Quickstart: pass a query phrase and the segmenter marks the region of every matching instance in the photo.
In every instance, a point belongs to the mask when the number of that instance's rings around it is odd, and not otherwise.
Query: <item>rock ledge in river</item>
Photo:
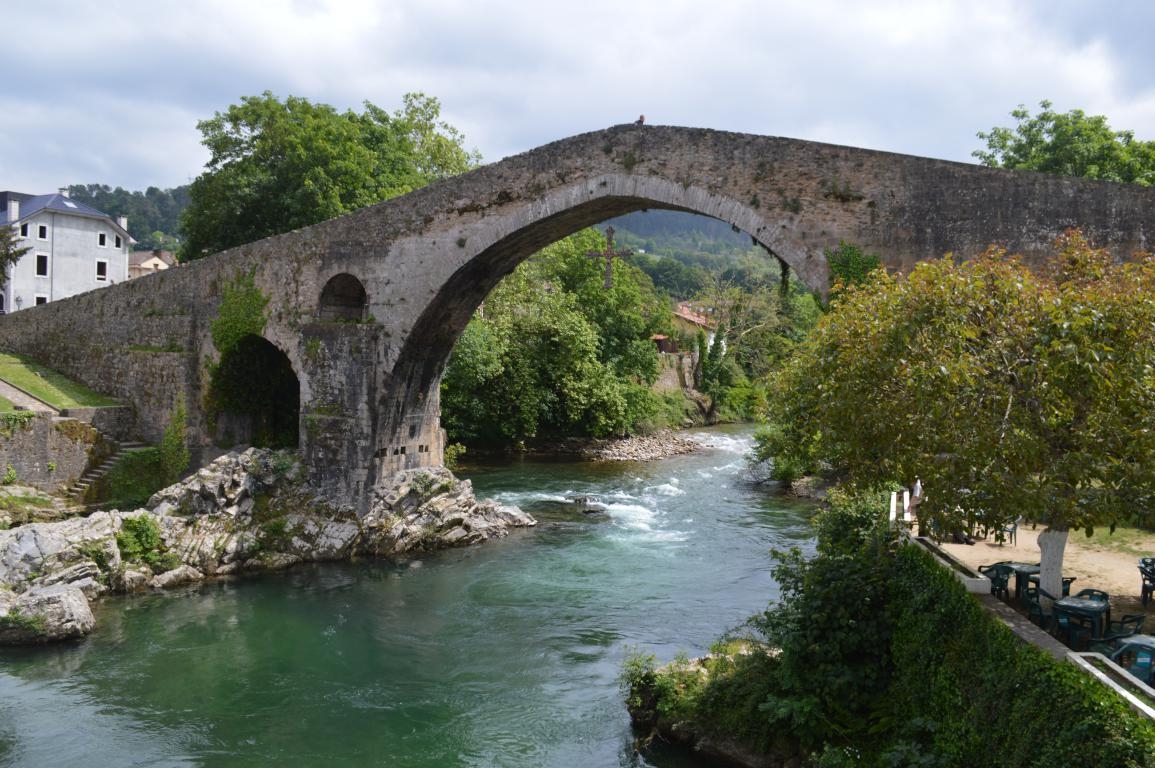
[[[35,523],[0,532],[0,644],[38,642],[81,636],[91,631],[95,623],[87,600],[109,590],[126,593],[149,589],[164,589],[218,575],[282,568],[301,562],[343,559],[359,555],[411,557],[414,553],[482,542],[537,523],[518,508],[475,499],[471,485],[441,467],[400,472],[389,486],[375,489],[370,511],[361,519],[352,510],[325,503],[302,481],[299,463],[293,453],[251,449],[241,453],[222,456],[184,481],[154,494],[148,508],[130,512],[110,511],[53,523]],[[164,545],[149,552],[148,562],[123,562],[117,540],[126,519],[146,515],[155,523]]]

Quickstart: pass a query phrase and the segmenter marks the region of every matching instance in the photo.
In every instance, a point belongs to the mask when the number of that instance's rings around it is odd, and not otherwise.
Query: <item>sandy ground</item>
[[[1146,612],[1140,601],[1141,579],[1137,568],[1138,556],[1096,548],[1090,545],[1082,532],[1073,531],[1069,535],[1064,558],[1063,575],[1077,577],[1071,588],[1072,594],[1083,588],[1102,589],[1111,595],[1112,613],[1117,616],[1127,613],[1141,613]],[[943,548],[972,568],[1001,561],[1039,562],[1040,554],[1036,539],[1043,527],[1034,530],[1028,525],[1019,527],[1016,544],[998,544],[992,535],[988,540],[978,539],[974,545],[943,543]],[[1147,606],[1148,620],[1145,632],[1155,634],[1155,599]],[[1155,537],[1153,535],[1151,556],[1155,556]],[[1013,593],[1014,581],[1012,576],[1011,587]]]

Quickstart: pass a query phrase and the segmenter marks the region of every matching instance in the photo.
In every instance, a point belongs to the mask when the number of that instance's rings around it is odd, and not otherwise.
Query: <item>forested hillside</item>
[[[162,190],[156,187],[150,187],[144,192],[131,192],[120,187],[113,189],[103,184],[70,185],[69,192],[71,198],[92,206],[114,218],[124,216],[128,219],[128,231],[136,241],[134,250],[152,250],[157,249],[174,251],[179,244],[180,216],[189,203],[189,186],[185,185],[170,189]]]

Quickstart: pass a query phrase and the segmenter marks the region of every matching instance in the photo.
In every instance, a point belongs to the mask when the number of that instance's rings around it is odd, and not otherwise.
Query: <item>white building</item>
[[[0,225],[8,225],[17,230],[16,246],[30,249],[10,270],[0,298],[0,311],[9,312],[67,297],[128,279],[129,255],[133,241],[127,231],[127,220],[123,217],[117,220],[85,204],[69,199],[66,188],[57,193],[37,196],[7,191],[0,193]]]

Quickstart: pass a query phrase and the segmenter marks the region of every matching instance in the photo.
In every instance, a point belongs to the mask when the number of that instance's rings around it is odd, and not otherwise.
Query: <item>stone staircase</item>
[[[66,492],[66,496],[78,503],[83,503],[85,494],[91,486],[106,475],[110,470],[122,457],[131,452],[149,448],[150,446],[144,443],[128,441],[118,443],[116,450],[98,465],[87,470],[77,480]]]

